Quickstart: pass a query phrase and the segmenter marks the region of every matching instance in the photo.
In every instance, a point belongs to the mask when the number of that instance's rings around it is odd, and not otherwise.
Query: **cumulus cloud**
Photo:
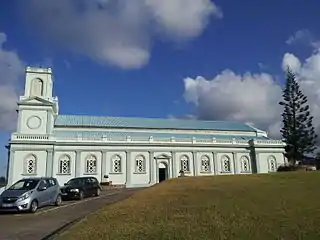
[[[19,80],[20,80],[24,70],[23,64],[16,52],[4,49],[4,44],[7,40],[6,34],[0,32],[0,131],[10,131],[14,129],[16,125],[16,104],[21,85]]]
[[[123,68],[139,68],[148,63],[151,54],[152,40],[164,37],[173,41],[188,40],[196,37],[201,34],[212,16],[219,18],[222,17],[222,11],[210,0],[142,0],[138,1],[118,0],[92,0],[88,1],[82,0],[57,0],[53,1],[33,0],[21,2],[27,21],[36,33],[66,48],[89,57],[97,61],[117,66]]]
[[[250,123],[259,128],[268,131],[271,137],[280,138],[281,118],[282,109],[278,103],[281,98],[282,92],[281,87],[272,75],[265,73],[252,73],[238,74],[230,70],[225,70],[209,81],[203,77],[191,78],[184,78],[184,85],[185,89],[184,96],[185,100],[195,106],[197,116],[202,119],[221,120],[231,120]],[[303,61],[299,60],[293,53],[285,53],[282,62],[282,67],[284,71],[289,67],[294,70],[298,78],[302,90],[308,97],[309,103],[314,119],[314,124],[320,136],[320,54],[319,50]]]
[[[271,123],[276,123],[279,119],[278,115],[282,108],[278,104],[281,94],[281,88],[273,79],[271,75],[265,73],[259,74],[246,73],[242,75],[239,75],[230,70],[225,70],[211,80],[207,80],[202,77],[184,79],[185,91],[184,96],[187,102],[191,102],[195,105],[197,114],[201,119],[223,120],[238,121],[253,124],[259,127],[268,128]]]

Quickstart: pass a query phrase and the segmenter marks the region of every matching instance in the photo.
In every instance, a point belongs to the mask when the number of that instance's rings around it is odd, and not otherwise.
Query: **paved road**
[[[122,189],[118,190],[112,190],[104,191],[99,197],[93,198],[88,198],[81,201],[76,201],[64,202],[60,207],[51,207],[40,209],[37,213],[33,214],[24,213],[22,214],[0,214],[0,239],[3,240],[27,239],[36,240],[46,239],[47,236],[53,232],[71,222],[84,217],[88,214],[97,210],[108,204],[111,204],[124,199],[130,196],[140,189]]]

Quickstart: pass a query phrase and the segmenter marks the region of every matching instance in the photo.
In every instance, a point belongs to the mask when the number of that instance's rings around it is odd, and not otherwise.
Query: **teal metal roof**
[[[118,117],[97,116],[65,115],[58,115],[55,121],[55,126],[60,127],[93,127],[116,128],[133,128],[156,129],[169,129],[210,130],[233,131],[237,131],[256,132],[255,129],[243,123],[226,121],[202,121],[198,120],[176,119],[147,118]]]
[[[221,139],[225,139],[225,140],[234,138],[240,140],[245,140],[249,141],[251,139],[269,139],[264,137],[257,137],[242,135],[225,135],[203,134],[191,134],[169,133],[164,133],[142,132],[126,132],[104,131],[73,131],[55,130],[53,134],[57,137],[73,137],[94,138],[99,139],[103,137],[121,139],[126,139],[127,135],[133,138],[136,138],[148,140],[151,135],[155,139],[159,138],[164,139],[169,139],[173,137],[177,139],[190,139],[190,140],[194,137],[197,139],[207,140],[211,140],[212,138]]]

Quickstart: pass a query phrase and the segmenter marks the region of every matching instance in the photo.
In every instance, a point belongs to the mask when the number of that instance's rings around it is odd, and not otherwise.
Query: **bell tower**
[[[27,67],[25,73],[26,73],[25,86],[25,92],[23,97],[25,98],[32,97],[38,97],[47,100],[52,100],[53,87],[52,70],[51,68],[39,68]]]
[[[43,68],[27,67],[25,71],[25,88],[24,95],[19,98],[18,105],[18,120],[17,133],[26,134],[51,134],[53,130],[54,122],[55,117],[58,115],[58,101],[57,97],[53,97],[53,76],[51,68]]]

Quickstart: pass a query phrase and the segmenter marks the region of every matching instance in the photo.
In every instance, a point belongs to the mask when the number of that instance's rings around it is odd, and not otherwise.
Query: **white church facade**
[[[137,118],[71,115],[59,115],[58,98],[53,96],[53,77],[51,68],[38,68],[26,67],[25,91],[18,101],[18,120],[16,132],[12,133],[8,148],[8,185],[24,177],[32,177],[51,176],[56,177],[61,185],[71,178],[81,176],[95,176],[100,182],[111,181],[113,185],[124,185],[128,187],[135,187],[150,186],[163,180],[178,177],[181,169],[186,176],[206,176],[211,175],[265,173],[276,171],[277,167],[285,163],[284,152],[284,145],[282,141],[270,139],[265,132],[242,123],[222,121],[208,121],[144,118]]]

